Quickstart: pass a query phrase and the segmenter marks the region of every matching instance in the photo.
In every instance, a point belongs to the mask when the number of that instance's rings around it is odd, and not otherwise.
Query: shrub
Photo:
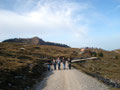
[[[96,57],[97,55],[97,53],[96,52],[92,52],[91,55],[92,56]]]
[[[115,56],[115,59],[118,59],[118,56]]]
[[[98,54],[99,57],[104,57],[103,53],[101,52],[99,53]]]

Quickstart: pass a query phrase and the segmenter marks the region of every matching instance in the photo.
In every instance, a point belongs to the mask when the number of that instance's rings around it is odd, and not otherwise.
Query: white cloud
[[[21,13],[10,11],[4,10],[0,10],[0,36],[4,38],[25,37],[40,36],[38,37],[45,38],[53,38],[53,41],[57,41],[57,40],[61,42],[65,42],[65,39],[73,40],[79,38],[79,39],[85,35],[87,34],[88,26],[88,22],[86,18],[83,14],[79,14],[77,13],[81,13],[85,10],[89,8],[87,4],[81,3],[83,4],[79,3],[79,4],[75,2],[62,1],[48,0],[40,0],[37,4],[31,11],[27,12]],[[34,1],[32,0],[27,3],[28,7],[30,5],[28,4]],[[26,7],[22,8],[24,9]],[[82,23],[83,21],[84,23],[84,24]],[[23,6],[25,5],[21,5]],[[55,39],[56,38],[58,39]]]

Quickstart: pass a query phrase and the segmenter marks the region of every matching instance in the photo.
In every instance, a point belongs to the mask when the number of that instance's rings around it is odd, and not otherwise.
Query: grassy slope
[[[8,90],[15,90],[19,88],[20,89],[26,88],[26,86],[31,86],[35,83],[35,79],[38,79],[36,78],[41,77],[42,73],[46,70],[44,66],[43,67],[44,61],[45,63],[47,59],[52,57],[63,56],[68,57],[73,56],[75,55],[71,53],[76,49],[66,48],[59,47],[53,46],[35,45],[22,44],[12,43],[0,43],[0,89]],[[23,48],[26,50],[21,50],[21,48]]]
[[[43,65],[46,61],[48,58],[61,56],[70,57],[90,57],[90,54],[88,53],[83,54],[82,56],[75,52],[75,53],[72,52],[76,51],[80,52],[80,49],[70,48],[65,48],[53,46],[37,45],[30,45],[10,43],[0,43],[0,87],[1,87],[6,90],[14,90],[17,88],[18,90],[18,87],[23,89],[24,88],[27,86],[30,86],[35,83],[35,80],[39,78],[37,77],[43,77],[41,76],[45,69]],[[120,82],[120,54],[118,53],[105,51],[103,50],[94,49],[97,53],[102,52],[103,52],[104,57],[100,57],[100,60],[96,61],[89,61],[82,63],[74,63],[73,65],[79,69],[85,72],[93,73],[98,74],[106,78],[109,78],[115,81]],[[23,76],[20,78],[14,78],[17,76]],[[118,55],[118,59],[113,58]],[[21,50],[20,48],[25,48],[25,50]],[[32,67],[29,67],[29,64],[32,64]],[[90,50],[87,51],[90,52]],[[115,90],[115,88],[112,89]]]
[[[120,54],[114,52],[110,52],[101,50],[97,50],[97,52],[102,52],[104,56],[105,57],[100,57],[100,60],[96,60],[95,62],[95,60],[91,60],[81,63],[74,63],[73,66],[85,72],[99,75],[103,77],[111,80],[115,82],[120,83]],[[114,88],[111,89],[114,90],[118,90],[120,89]],[[117,55],[118,59],[115,58]]]

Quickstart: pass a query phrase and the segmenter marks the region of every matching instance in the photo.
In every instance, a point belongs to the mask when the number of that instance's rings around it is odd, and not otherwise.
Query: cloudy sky
[[[69,45],[69,46],[78,48],[85,47],[95,47],[102,48],[107,50],[111,50],[120,48],[120,0],[0,0],[0,41],[2,41],[9,38],[30,38],[36,36],[40,37],[41,38],[46,41],[49,41],[63,43]]]

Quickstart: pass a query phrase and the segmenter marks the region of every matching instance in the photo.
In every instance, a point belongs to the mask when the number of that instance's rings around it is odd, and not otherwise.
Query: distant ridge
[[[38,37],[35,37],[31,38],[16,38],[4,40],[3,42],[16,43],[20,43],[29,44],[42,45],[56,46],[69,48],[69,46],[64,44],[51,42],[47,42],[43,40]]]

